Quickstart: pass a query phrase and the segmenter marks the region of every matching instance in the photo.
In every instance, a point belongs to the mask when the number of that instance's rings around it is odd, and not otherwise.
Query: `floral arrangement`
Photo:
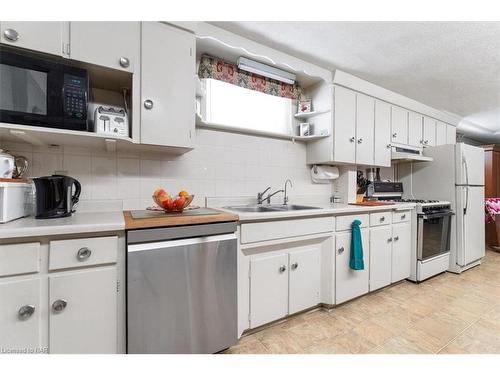
[[[485,201],[485,218],[487,223],[491,223],[495,222],[495,216],[500,213],[500,198],[486,198]]]

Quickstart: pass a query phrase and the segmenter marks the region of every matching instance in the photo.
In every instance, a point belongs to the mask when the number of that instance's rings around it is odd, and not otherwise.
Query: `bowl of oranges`
[[[177,195],[173,196],[169,194],[166,190],[162,189],[157,189],[153,194],[152,198],[156,204],[166,212],[175,212],[182,213],[184,209],[190,205],[194,197],[195,196],[190,194],[184,190],[180,191]]]

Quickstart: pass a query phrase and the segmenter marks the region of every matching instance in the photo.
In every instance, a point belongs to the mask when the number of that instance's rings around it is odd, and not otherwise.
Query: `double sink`
[[[299,210],[322,209],[319,207],[308,206],[302,205],[295,205],[292,204],[288,205],[258,205],[236,206],[227,206],[223,208],[239,212],[261,213],[272,212],[277,213],[275,212],[295,211]]]

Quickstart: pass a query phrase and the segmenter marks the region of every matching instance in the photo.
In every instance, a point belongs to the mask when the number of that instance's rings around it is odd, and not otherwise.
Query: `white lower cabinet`
[[[0,283],[0,353],[29,353],[40,348],[41,314],[40,287],[40,278],[18,281],[13,281]]]
[[[313,245],[312,247],[294,251],[289,253],[289,314],[293,314],[306,309],[319,303],[320,277],[320,249]]]
[[[392,227],[392,257],[391,278],[391,282],[396,282],[407,278],[410,276],[411,258],[411,222],[404,222],[406,223],[394,224]]]
[[[267,323],[278,319],[287,315],[288,307],[288,254],[281,254],[277,255],[268,255],[250,260],[250,328],[254,328]]]
[[[389,285],[391,282],[392,247],[392,229],[390,225],[385,225],[383,226],[370,229],[370,248],[371,252],[370,261],[370,285],[369,290],[373,291]]]
[[[250,303],[249,324],[251,329],[317,305],[320,301],[319,297],[320,291],[320,260],[321,244],[311,244],[297,247],[280,253],[260,254],[252,257],[250,261]]]
[[[116,266],[57,274],[49,277],[49,343],[50,353],[117,353],[117,318],[116,283],[117,277]]]
[[[368,238],[368,231],[362,228],[361,233],[363,246],[364,270],[352,270],[349,265],[351,249],[351,231],[336,234],[335,246],[336,256],[335,276],[336,304],[339,304],[357,297],[364,294],[368,293],[369,289],[369,276],[370,254],[370,246]]]

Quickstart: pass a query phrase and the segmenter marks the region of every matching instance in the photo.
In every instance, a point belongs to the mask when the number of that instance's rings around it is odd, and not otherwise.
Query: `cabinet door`
[[[334,101],[334,161],[345,163],[356,163],[356,96],[355,92],[341,87],[335,86]]]
[[[40,313],[41,309],[40,302],[40,279],[33,279],[28,280],[0,283],[0,352],[5,353],[14,353],[18,352],[23,353],[30,350],[42,349],[40,346]]]
[[[422,146],[423,132],[422,134],[423,128],[423,116],[417,113],[413,112],[409,112],[408,140],[408,144],[414,146],[418,147]]]
[[[452,125],[448,125],[447,123],[446,128],[446,136],[447,140],[446,143],[449,144],[455,144],[456,142],[456,127]]]
[[[49,276],[49,353],[117,353],[117,278],[116,267],[102,267],[76,272],[71,272]]]
[[[408,144],[408,111],[402,108],[393,106],[391,109],[391,124],[392,138],[392,142],[402,144]]]
[[[67,22],[52,21],[48,22],[38,21],[3,21],[0,23],[1,37],[1,43],[46,53],[57,55],[63,55],[63,44],[67,43]],[[15,38],[17,34],[17,39]]]
[[[426,146],[435,146],[436,144],[436,120],[433,119],[428,117],[424,117],[423,128],[423,137],[424,143],[422,143]]]
[[[391,283],[392,251],[392,234],[391,225],[370,229],[370,283],[370,292],[388,285]]]
[[[357,94],[356,105],[356,135],[357,139],[356,146],[356,164],[360,165],[374,165],[374,138],[375,116],[375,100],[372,98],[361,94]]]
[[[440,121],[436,121],[436,132],[435,145],[437,146],[447,144],[447,124],[444,123]]]
[[[399,224],[392,225],[392,236],[393,240],[392,251],[392,273],[391,282],[396,282],[407,278],[410,276],[411,258],[411,223],[409,222]]]
[[[344,302],[369,292],[369,264],[370,260],[368,233],[366,230],[361,230],[362,236],[364,263],[364,270],[352,270],[349,266],[351,247],[351,232],[337,234],[335,242],[336,244],[336,274],[335,278],[336,282],[336,304]]]
[[[293,251],[289,253],[289,314],[293,314],[319,304],[320,276],[320,258],[321,246],[318,245]]]
[[[375,103],[375,123],[374,146],[374,166],[391,167],[391,161],[391,106],[387,103],[376,100]]]
[[[278,255],[272,255],[255,258],[250,260],[250,328],[254,328],[286,316],[288,311],[288,254],[280,254]]]
[[[141,143],[146,144],[179,147],[193,147],[194,143],[195,109],[195,35],[177,28],[156,22],[142,22],[141,96]]]
[[[71,50],[70,55],[71,59],[82,61],[111,68],[134,72],[134,68],[139,65],[140,53],[140,22],[72,22],[70,24],[70,42]]]

